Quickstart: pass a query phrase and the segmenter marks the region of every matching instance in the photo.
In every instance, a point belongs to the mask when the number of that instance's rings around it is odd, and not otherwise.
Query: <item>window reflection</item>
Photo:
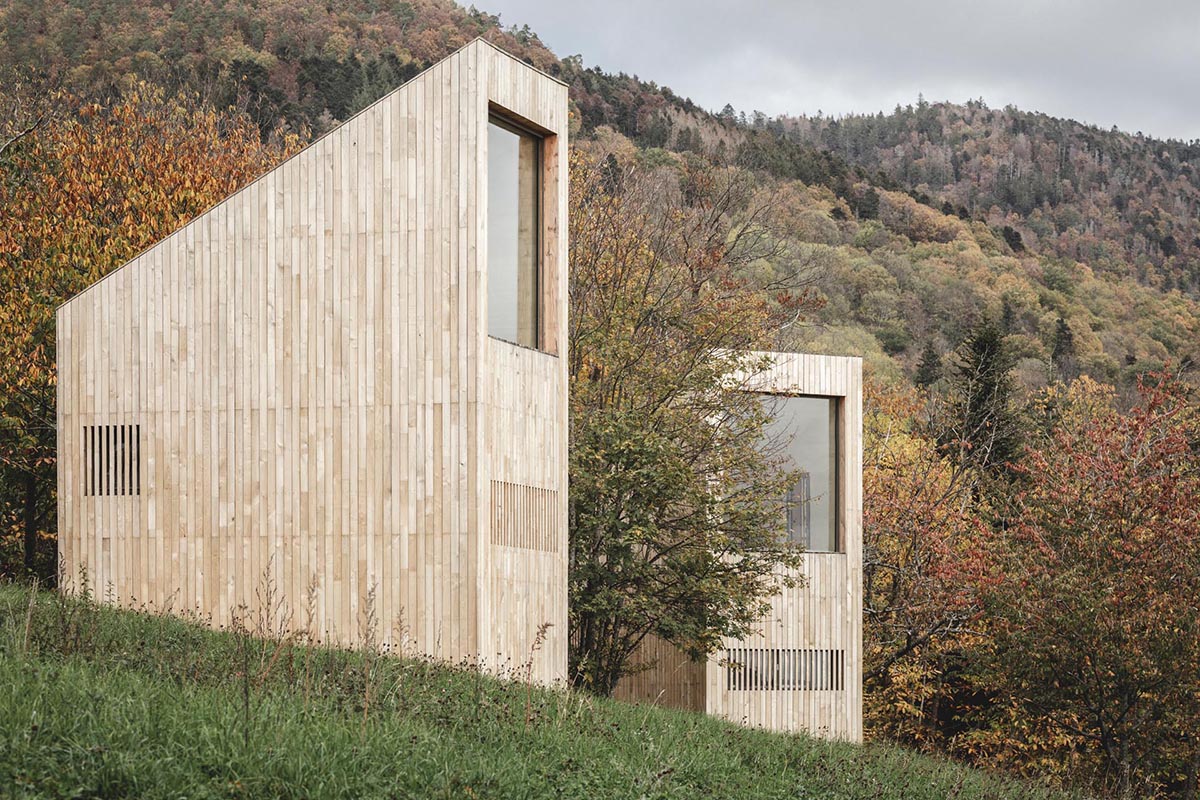
[[[541,139],[493,117],[488,125],[488,235],[487,239],[488,332],[491,336],[530,347],[538,347],[538,239],[540,188],[538,179]]]
[[[839,491],[837,476],[838,448],[837,423],[838,406],[835,398],[801,396],[767,396],[767,411],[773,418],[764,431],[769,445],[784,458],[784,469],[797,473],[795,480],[783,499],[783,524],[787,539],[815,552],[839,552],[839,543],[837,534]]]

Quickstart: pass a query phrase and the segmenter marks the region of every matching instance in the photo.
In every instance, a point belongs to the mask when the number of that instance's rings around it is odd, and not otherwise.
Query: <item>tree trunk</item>
[[[1120,798],[1132,798],[1132,772],[1128,741],[1122,738],[1120,749],[1121,749],[1120,768],[1118,794]]]
[[[25,476],[25,491],[23,520],[24,534],[24,566],[27,574],[34,575],[36,566],[37,536],[37,512],[38,488],[36,476],[31,473]]]
[[[1182,796],[1185,800],[1200,800],[1200,747],[1197,747],[1190,760],[1187,773],[1185,786]]]

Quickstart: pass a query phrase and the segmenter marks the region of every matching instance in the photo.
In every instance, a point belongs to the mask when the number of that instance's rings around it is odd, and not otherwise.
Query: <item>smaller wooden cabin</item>
[[[408,82],[67,302],[57,312],[60,583],[70,590],[85,575],[96,595],[122,605],[192,613],[223,627],[237,620],[345,645],[370,640],[400,650],[549,682],[565,677],[567,641],[567,374],[566,370],[567,86],[478,39]]]
[[[692,662],[677,649],[657,639],[644,642],[635,659],[651,668],[622,680],[616,691],[617,698],[699,711],[753,726],[857,742],[862,740],[862,360],[855,358],[774,352],[774,367],[747,380],[747,391],[760,392],[777,419],[766,433],[799,471],[798,481],[785,499],[780,525],[784,535],[807,550],[799,575],[804,585],[779,590],[757,633],[744,639],[727,639],[705,663]]]

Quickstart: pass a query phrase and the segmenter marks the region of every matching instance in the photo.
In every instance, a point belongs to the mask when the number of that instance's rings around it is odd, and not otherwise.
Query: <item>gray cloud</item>
[[[570,0],[486,0],[486,10],[500,14],[503,24],[529,24],[558,55],[581,53],[586,63],[652,80],[715,111],[728,102],[743,111],[761,110],[769,114],[873,112],[916,101],[919,91],[928,99],[960,102],[982,96],[993,108],[1006,105],[1162,137],[1200,140],[1200,3],[1195,0],[1011,0],[1001,3],[966,0],[825,0],[750,0],[718,3],[707,0],[613,0],[587,3]]]

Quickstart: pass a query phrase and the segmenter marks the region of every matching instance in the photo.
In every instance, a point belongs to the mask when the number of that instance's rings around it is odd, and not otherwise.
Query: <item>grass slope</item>
[[[623,704],[562,690],[533,690],[466,670],[379,655],[346,652],[205,629],[194,623],[143,613],[117,611],[13,586],[0,586],[0,795],[15,797],[262,798],[482,797],[995,798],[1057,797],[1024,785],[878,743],[860,747],[748,730],[697,715]]]

